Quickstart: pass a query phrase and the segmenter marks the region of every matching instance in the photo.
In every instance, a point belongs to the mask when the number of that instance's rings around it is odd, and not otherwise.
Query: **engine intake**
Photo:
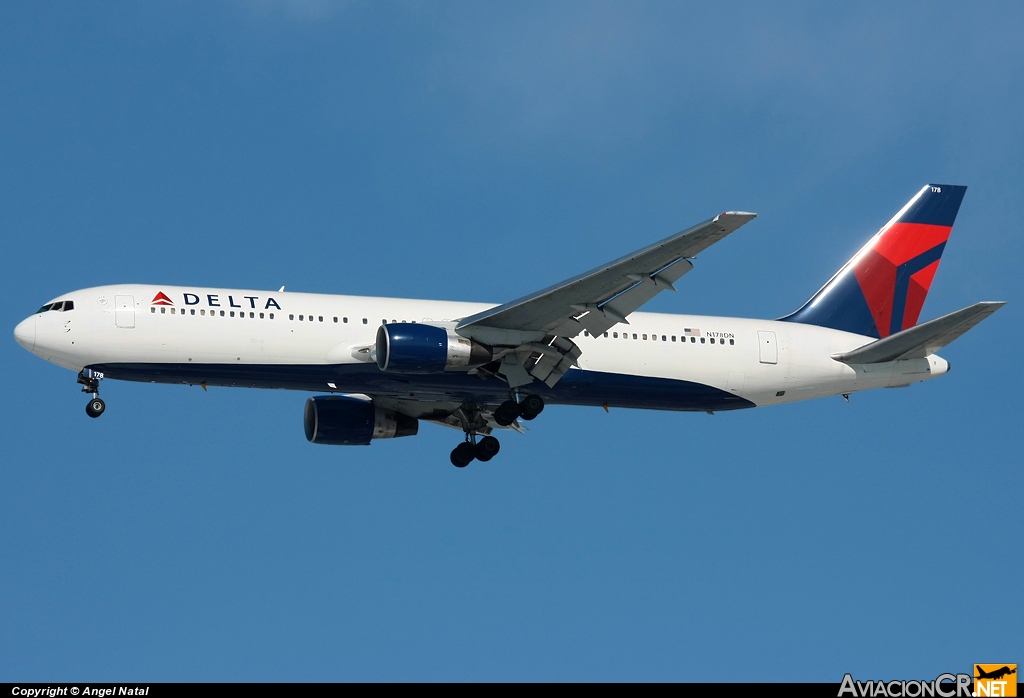
[[[458,335],[454,331],[439,327],[417,323],[388,323],[380,326],[377,332],[375,350],[378,367],[383,371],[399,373],[422,374],[438,373],[450,369],[459,369],[491,362],[493,352],[489,347]]]
[[[304,411],[304,429],[307,440],[313,443],[331,445],[369,445],[371,440],[416,435],[418,431],[418,419],[376,406],[370,401],[349,397],[332,395],[312,397],[307,400]]]

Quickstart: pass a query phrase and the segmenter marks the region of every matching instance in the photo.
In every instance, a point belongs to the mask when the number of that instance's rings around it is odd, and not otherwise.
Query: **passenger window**
[[[155,313],[156,312],[156,308],[155,307],[151,307],[151,313]]]
[[[235,317],[235,313],[234,311],[230,311],[230,317]]]
[[[335,323],[338,323],[338,318],[336,315],[333,319],[334,324]]]
[[[364,317],[362,320],[362,324],[366,325],[368,322],[367,318]]]
[[[251,311],[250,310],[249,317],[252,319],[256,318],[255,317],[255,313]]]
[[[619,336],[617,332],[613,332],[613,338],[618,338],[618,336]]]
[[[318,316],[318,320],[319,322],[323,322],[323,316]]]
[[[730,339],[729,342],[730,345],[734,345],[734,339]]]
[[[604,332],[603,336],[606,338],[608,338],[608,332]]]
[[[309,316],[308,317],[308,321],[312,322],[314,321],[314,317],[311,315]]]
[[[161,307],[160,310],[161,310],[161,314],[165,314],[166,312],[166,307]]]
[[[269,314],[269,319],[273,320],[275,316],[274,312]]]
[[[643,334],[642,336],[643,340],[647,340],[647,334]]]
[[[691,343],[695,343],[696,342],[696,338],[694,337],[690,337],[690,341]]]
[[[304,315],[300,314],[298,318],[300,322],[304,320]]]
[[[705,342],[705,338],[703,337],[700,338],[700,343],[704,344]]]
[[[225,312],[224,310],[220,310],[219,313],[220,317],[224,317],[225,316]]]
[[[633,333],[632,337],[635,341],[637,338],[637,334],[635,333]]]
[[[676,342],[676,336],[674,335],[671,336],[671,341],[674,342]]]
[[[716,341],[714,337],[710,338],[710,342],[711,344],[715,344]]]
[[[590,336],[588,331],[586,329],[584,332],[584,336],[587,337],[589,337]]]
[[[348,323],[348,319],[347,317],[343,317],[343,323],[347,324]]]
[[[175,313],[175,309],[173,306],[171,309],[170,307],[171,314],[177,314]]]
[[[289,320],[293,320],[295,319],[294,314],[289,314]]]
[[[259,317],[260,319],[264,319],[265,315],[262,311],[260,314],[259,312]]]
[[[666,336],[664,335],[662,335],[662,341],[666,341]]]

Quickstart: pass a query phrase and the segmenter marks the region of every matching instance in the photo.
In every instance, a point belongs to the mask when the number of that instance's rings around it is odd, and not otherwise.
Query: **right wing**
[[[627,316],[664,289],[674,290],[673,283],[692,268],[689,259],[754,218],[756,213],[728,212],[619,259],[545,289],[466,318],[458,324],[457,331],[465,336],[473,336],[476,328],[482,327],[535,333],[572,338],[586,329],[592,334],[598,335],[617,323],[624,322]]]
[[[515,388],[538,379],[553,387],[583,353],[571,339],[586,331],[597,337],[618,323],[628,323],[627,316],[663,290],[675,290],[673,284],[693,267],[689,259],[754,218],[754,213],[728,212],[593,270],[532,294],[463,319],[455,329],[458,334],[496,348],[502,364],[495,372]]]
[[[936,352],[962,335],[1003,306],[1006,302],[980,302],[973,305],[870,343],[852,351],[833,355],[832,359],[849,364],[879,363],[904,359],[923,358]]]

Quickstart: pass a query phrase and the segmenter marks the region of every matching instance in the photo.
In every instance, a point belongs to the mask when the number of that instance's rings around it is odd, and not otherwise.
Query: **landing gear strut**
[[[539,395],[531,394],[523,398],[518,402],[514,399],[510,399],[502,403],[494,412],[494,419],[501,426],[510,426],[518,417],[528,421],[536,418],[544,409],[544,401]]]
[[[105,404],[103,400],[99,398],[99,382],[103,377],[103,373],[86,368],[81,371],[78,375],[77,382],[83,385],[82,392],[92,394],[92,399],[86,404],[86,414],[92,418],[98,418],[105,410]]]

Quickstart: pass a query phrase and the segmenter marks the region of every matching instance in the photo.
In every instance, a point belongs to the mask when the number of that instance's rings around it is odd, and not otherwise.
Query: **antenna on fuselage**
[[[284,292],[286,286],[282,285],[279,290],[278,292]]]

